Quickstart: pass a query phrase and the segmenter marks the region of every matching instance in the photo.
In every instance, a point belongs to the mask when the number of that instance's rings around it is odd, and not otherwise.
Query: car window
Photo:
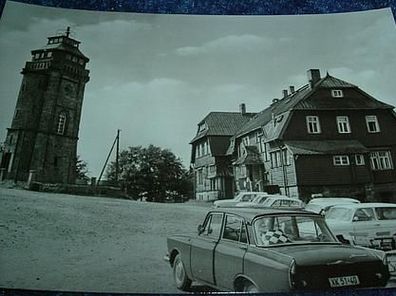
[[[320,205],[312,204],[313,203],[309,204],[305,207],[305,210],[315,212],[319,213],[322,208]]]
[[[326,213],[325,215],[326,219],[329,219],[341,221],[351,221],[353,211],[352,209],[344,208],[330,208]]]
[[[241,201],[246,202],[250,201],[256,196],[252,194],[246,194],[242,196]]]
[[[375,211],[379,220],[396,220],[396,207],[379,207],[375,208]]]
[[[247,237],[246,228],[244,224],[242,219],[232,215],[227,215],[226,218],[225,226],[224,228],[223,239],[226,239],[240,242],[247,243]]]
[[[266,196],[262,196],[256,199],[258,204],[262,204],[269,198]]]
[[[375,220],[374,212],[372,208],[364,208],[360,209],[357,209],[353,217],[353,221],[370,221]]]
[[[323,220],[319,217],[301,216],[296,216],[280,215],[278,216],[262,217],[256,220],[253,227],[257,241],[257,245],[262,246],[273,246],[285,244],[318,243],[336,242],[335,238],[331,234]]]
[[[222,220],[222,214],[220,213],[216,213],[210,215],[205,226],[205,228],[202,234],[201,235],[215,238],[219,238],[220,232],[221,232]]]
[[[281,205],[281,201],[279,200],[275,200],[277,201],[273,202],[271,206],[274,207],[279,207]]]

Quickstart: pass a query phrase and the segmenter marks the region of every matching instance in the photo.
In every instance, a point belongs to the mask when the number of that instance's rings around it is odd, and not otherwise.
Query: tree
[[[88,182],[89,179],[88,174],[89,171],[87,167],[88,165],[86,161],[80,159],[80,157],[78,154],[76,161],[76,179],[86,181],[84,182]]]
[[[149,147],[143,148],[140,146],[134,147],[130,147],[126,150],[121,151],[119,155],[119,182],[124,189],[136,199],[144,195],[147,196],[147,201],[154,201],[163,202],[170,193],[181,195],[187,194],[190,190],[189,180],[187,172],[184,168],[180,160],[169,150],[150,145]],[[116,164],[113,161],[109,166],[107,172],[107,177],[109,181],[115,181]]]

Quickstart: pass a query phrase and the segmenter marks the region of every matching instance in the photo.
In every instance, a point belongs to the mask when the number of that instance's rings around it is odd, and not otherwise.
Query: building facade
[[[376,200],[383,201],[396,201],[396,171],[394,161],[396,157],[396,116],[392,106],[378,101],[355,85],[328,75],[322,78],[318,69],[310,69],[308,73],[308,83],[296,90],[293,86],[283,92],[282,99],[274,99],[271,105],[256,115],[239,129],[231,138],[226,154],[232,160],[235,191],[276,191],[277,186],[282,194],[307,200],[314,194],[321,194],[325,196],[352,196],[364,201]]]
[[[80,42],[70,37],[69,27],[65,34],[48,37],[47,45],[42,48],[31,51],[31,60],[27,62],[21,73],[23,77],[11,126],[8,131],[0,156],[0,167],[3,173],[3,178],[18,180],[28,180],[30,172],[34,172],[37,181],[52,183],[75,183],[75,168],[77,156],[77,145],[79,128],[85,85],[89,79],[89,70],[85,69],[89,60],[79,49]]]
[[[232,168],[230,157],[225,154],[229,145],[230,139],[235,132],[255,114],[247,113],[245,105],[241,103],[240,108],[240,112],[211,112],[199,123],[197,133],[190,143],[192,146],[191,165],[194,172],[194,194],[196,199],[201,200],[211,200],[229,198],[233,196],[234,190],[234,184]]]

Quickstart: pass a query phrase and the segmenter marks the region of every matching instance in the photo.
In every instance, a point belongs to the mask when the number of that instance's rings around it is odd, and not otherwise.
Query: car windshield
[[[379,220],[396,220],[396,207],[378,207],[374,209]]]
[[[264,216],[255,220],[253,227],[258,246],[275,246],[293,244],[322,243],[334,243],[338,242],[329,230],[324,221],[323,218],[315,216],[297,215],[278,215],[276,216]]]
[[[287,199],[275,199],[268,201],[268,200],[263,204],[273,207],[301,207],[301,203],[299,200],[291,199],[293,198],[289,198]]]
[[[265,202],[267,200],[268,196],[257,196],[253,201],[254,203],[261,204]]]
[[[256,195],[254,194],[242,194],[239,199],[239,201],[245,202],[249,202],[253,200]]]
[[[351,221],[354,210],[349,208],[330,208],[326,213],[325,218],[326,216],[326,219],[342,221]]]

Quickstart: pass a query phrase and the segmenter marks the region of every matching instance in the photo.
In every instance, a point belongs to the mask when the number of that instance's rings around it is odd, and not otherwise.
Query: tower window
[[[65,131],[66,123],[66,118],[67,120],[66,114],[65,112],[61,112],[58,117],[57,130],[57,134],[63,135]]]

